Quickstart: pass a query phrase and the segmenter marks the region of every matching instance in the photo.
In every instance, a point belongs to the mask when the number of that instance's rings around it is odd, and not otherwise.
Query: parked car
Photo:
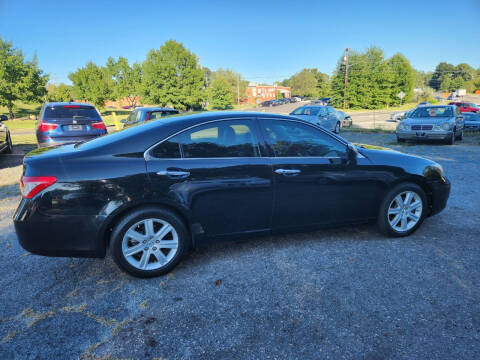
[[[391,120],[394,121],[400,121],[405,117],[406,113],[406,111],[396,111],[398,112],[394,112],[391,116]]]
[[[261,107],[269,107],[274,106],[273,102],[276,100],[268,100],[263,102],[262,102],[258,105]]]
[[[452,105],[441,105],[439,106],[428,106],[418,107],[403,120],[401,121],[396,130],[397,142],[403,142],[406,140],[443,140],[452,145],[457,140],[463,140],[464,118],[457,107]]]
[[[179,114],[178,110],[171,108],[147,107],[140,107],[142,108],[137,108],[133,111],[130,114],[124,121],[123,127],[125,128],[143,123],[147,121],[156,120],[162,117]]]
[[[54,102],[44,104],[41,110],[36,126],[36,136],[39,147],[56,146],[64,144],[85,141],[96,137],[105,135],[107,132],[106,127],[99,113],[93,105],[84,103],[62,102]]]
[[[0,115],[0,153],[11,153],[13,149],[13,147],[10,133],[8,128],[3,122],[8,120],[7,116],[5,115]]]
[[[338,134],[340,131],[342,125],[342,121],[341,117],[338,113],[334,108],[330,106],[318,105],[307,105],[297,108],[289,114],[301,119],[321,126],[326,129]]]
[[[475,105],[474,103],[466,102],[450,102],[449,105],[454,105],[458,107],[461,112],[475,112],[473,113],[479,112],[480,108]]]
[[[465,125],[465,130],[480,130],[480,113],[470,113],[466,112],[464,113],[463,113]]]
[[[433,105],[429,102],[421,102],[419,103],[418,103],[417,107],[424,106],[428,106]]]
[[[299,97],[294,97],[291,99],[295,101],[293,102],[299,102],[303,100]]]
[[[352,125],[352,119],[349,115],[342,111],[336,110],[341,120],[341,127],[351,127]]]
[[[208,112],[147,123],[80,144],[50,149],[38,149],[25,156],[21,184],[22,198],[14,216],[15,229],[21,246],[35,254],[51,256],[105,257],[107,248],[115,261],[122,269],[136,276],[149,277],[163,274],[173,269],[189,251],[208,239],[230,236],[263,234],[376,220],[380,231],[389,236],[398,237],[410,235],[418,228],[426,217],[438,213],[445,207],[450,191],[450,184],[439,164],[427,159],[377,147],[356,146],[319,126],[286,115],[244,112]]]

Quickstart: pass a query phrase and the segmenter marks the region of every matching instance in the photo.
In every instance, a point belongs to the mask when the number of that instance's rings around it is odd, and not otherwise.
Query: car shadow
[[[0,170],[5,168],[18,166],[23,164],[24,155],[36,148],[36,146],[32,144],[14,144],[13,148],[13,152],[10,154],[0,154]]]

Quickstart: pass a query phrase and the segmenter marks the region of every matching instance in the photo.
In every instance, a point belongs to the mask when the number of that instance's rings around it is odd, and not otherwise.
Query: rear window
[[[65,119],[80,119],[101,120],[100,115],[94,107],[90,106],[64,105],[59,106],[46,107],[45,111],[43,116],[44,120]]]

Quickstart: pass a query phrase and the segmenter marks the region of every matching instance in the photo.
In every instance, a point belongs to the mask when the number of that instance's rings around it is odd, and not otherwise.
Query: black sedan
[[[383,233],[392,236],[406,236],[415,231],[426,217],[437,213],[445,207],[451,187],[440,165],[430,160],[385,149],[353,145],[336,135],[315,125],[289,116],[246,112],[215,112],[170,118],[147,123],[77,145],[67,145],[52,149],[36,149],[24,158],[24,171],[21,183],[22,199],[13,217],[20,244],[31,253],[52,256],[104,257],[108,247],[117,265],[135,276],[150,277],[168,272],[193,248],[206,240],[229,236],[263,234],[365,222],[375,220]]]

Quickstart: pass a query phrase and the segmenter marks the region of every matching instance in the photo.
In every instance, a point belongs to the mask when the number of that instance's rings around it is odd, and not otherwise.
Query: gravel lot
[[[392,134],[345,133],[345,137],[356,142],[379,144],[428,157],[442,164],[453,185],[450,200],[445,211],[427,220],[413,236],[401,239],[384,238],[370,225],[213,244],[194,253],[168,276],[145,280],[136,279],[120,272],[111,260],[52,258],[29,255],[17,243],[11,219],[19,198],[16,184],[0,189],[0,359],[115,359],[119,358],[152,359],[473,359],[480,357],[480,232],[478,225],[480,210],[480,140],[478,135],[453,146],[433,144],[396,145]]]

